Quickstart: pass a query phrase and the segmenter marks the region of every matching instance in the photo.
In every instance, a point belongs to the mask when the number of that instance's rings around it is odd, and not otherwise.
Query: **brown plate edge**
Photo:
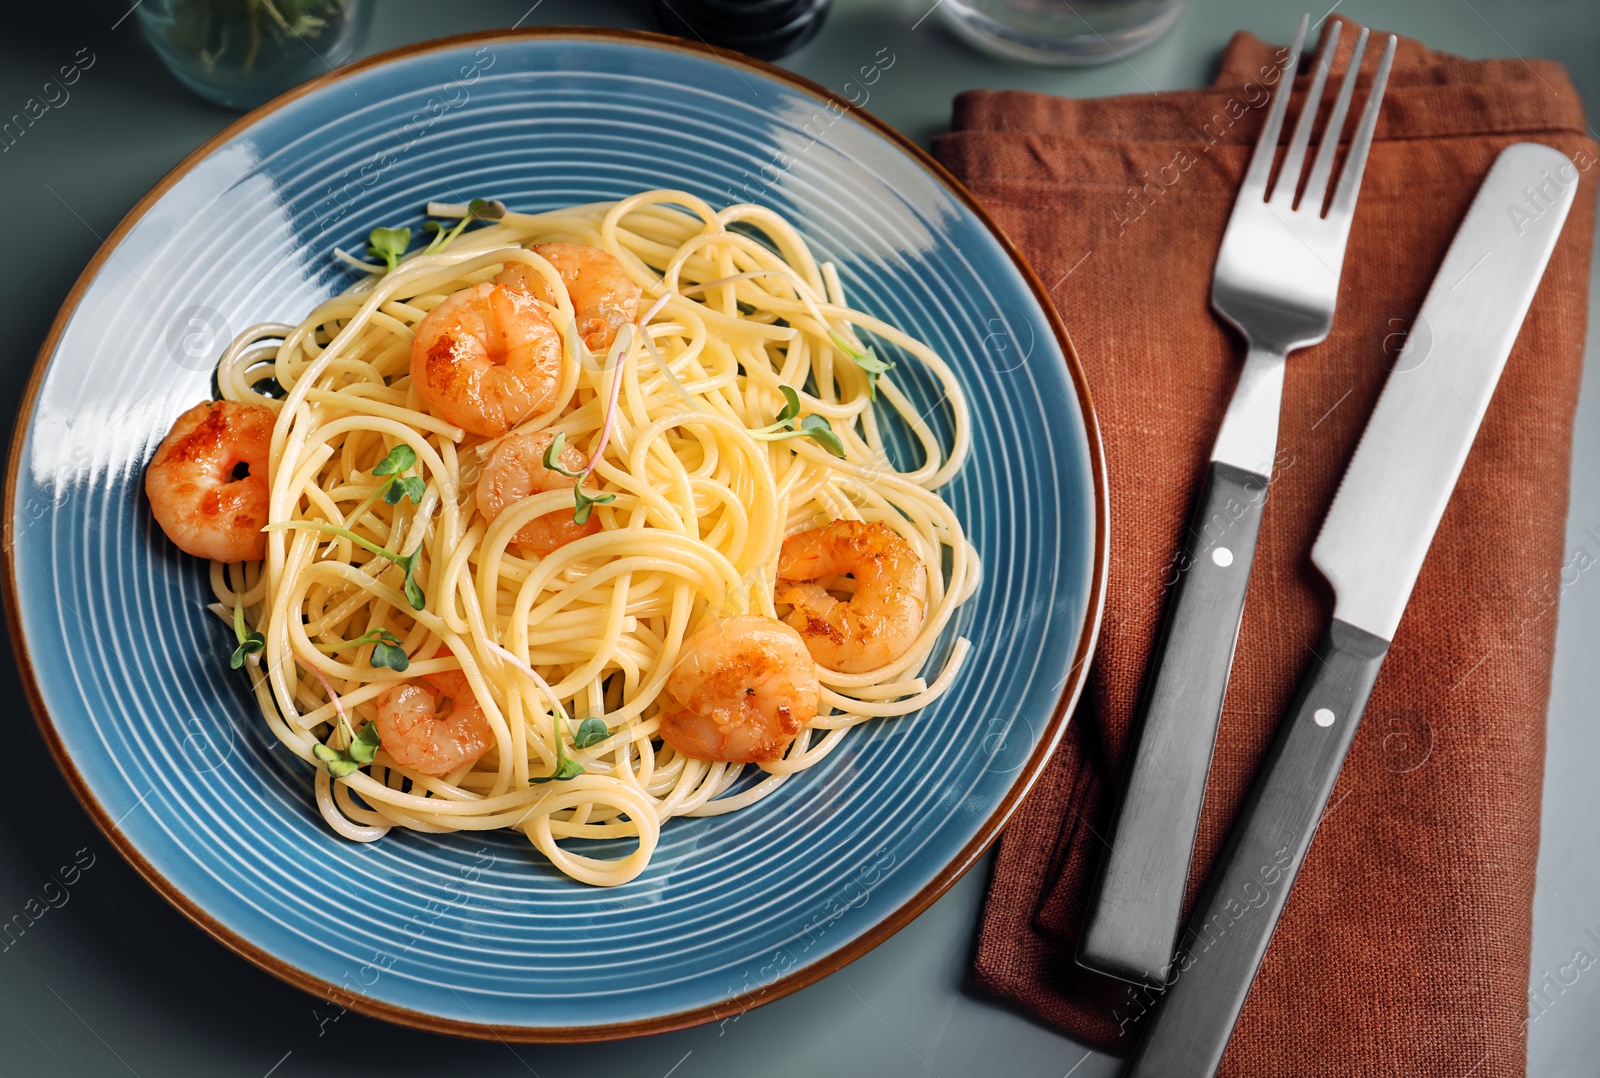
[[[738,1014],[807,987],[856,960],[919,916],[963,876],[997,838],[1052,756],[1083,688],[1101,625],[1108,569],[1109,503],[1102,439],[1086,377],[1071,340],[1043,284],[1002,229],[955,177],[920,147],[885,122],[814,82],[765,61],[648,31],[608,28],[554,26],[477,32],[433,39],[378,53],[304,83],[234,121],[191,152],[140,199],[105,240],[70,290],[38,353],[13,428],[4,488],[5,542],[0,544],[1,586],[10,641],[36,722],[63,775],[100,830],[146,881],[184,915],[227,948],[267,972],[315,996],[368,1015],[421,1030],[491,1040],[549,1043],[601,1041],[670,1032]],[[714,1005],[639,1021],[587,1027],[539,1028],[460,1022],[366,998],[313,976],[250,943],[208,915],[144,859],[97,800],[66,752],[47,712],[22,631],[10,528],[14,519],[21,454],[35,402],[51,358],[86,289],[125,236],[157,200],[218,147],[286,104],[355,72],[428,52],[474,43],[532,38],[578,38],[612,40],[711,56],[748,67],[849,112],[898,147],[961,200],[997,239],[1033,292],[1061,346],[1084,419],[1095,491],[1094,561],[1087,614],[1063,692],[1044,734],[1016,782],[967,845],[919,892],[875,926],[841,948],[764,986],[756,1002],[731,1008]]]

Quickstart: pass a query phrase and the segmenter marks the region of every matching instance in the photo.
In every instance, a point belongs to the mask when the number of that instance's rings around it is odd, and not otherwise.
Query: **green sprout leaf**
[[[400,560],[397,564],[401,564],[404,569],[404,578],[403,589],[408,601],[414,609],[421,610],[425,608],[426,598],[423,590],[414,577],[421,551],[421,544],[409,555]]]
[[[584,767],[561,753],[555,771],[547,776],[530,777],[529,781],[533,784],[542,784],[554,781],[567,781],[584,773]]]
[[[397,505],[402,498],[409,498],[416,505],[420,505],[426,489],[425,481],[419,476],[409,476],[404,478],[398,477],[391,479],[384,489],[384,501],[390,505]]]
[[[381,258],[386,262],[387,271],[393,271],[409,246],[412,234],[410,227],[390,228],[379,227],[372,230],[369,235],[369,246],[366,253],[371,257]]]
[[[381,745],[381,739],[375,722],[369,722],[356,736],[347,751],[351,760],[358,764],[369,764],[373,761],[376,751]]]
[[[605,721],[597,716],[582,720],[574,737],[574,747],[581,749],[588,748],[605,740],[610,736],[610,731]]]
[[[780,385],[780,390],[786,401],[785,407],[777,414],[777,423],[785,424],[799,416],[801,405],[799,395],[795,389],[787,385]]]
[[[360,735],[353,734],[338,695],[323,678],[331,702],[338,717],[336,735],[347,747],[343,749],[336,749],[326,744],[313,744],[312,749],[313,756],[324,764],[329,774],[334,778],[344,778],[355,772],[362,764],[371,762],[378,744],[378,734],[374,724],[369,723]]]
[[[262,651],[265,646],[265,637],[261,632],[246,631],[243,606],[234,607],[233,623],[237,645],[230,657],[229,665],[234,671],[242,668],[248,656]]]
[[[402,673],[409,667],[409,658],[400,639],[387,629],[376,629],[355,640],[347,642],[346,646],[359,646],[369,643],[374,643],[375,647],[369,664],[375,668],[386,668]]]
[[[420,610],[425,608],[426,600],[422,588],[416,583],[414,576],[422,548],[421,544],[408,555],[402,555],[378,545],[346,528],[323,521],[294,520],[269,523],[263,527],[263,531],[273,531],[300,528],[317,531],[347,539],[376,555],[382,557],[403,568],[405,573],[404,582],[405,595],[414,609]]]
[[[392,476],[382,489],[384,501],[390,505],[397,505],[402,498],[410,498],[414,505],[420,505],[426,489],[426,482],[419,476],[401,477],[404,472],[416,466],[417,458],[415,451],[407,444],[399,443],[390,452],[371,472],[375,477]]]
[[[410,445],[403,442],[396,445],[382,461],[371,470],[374,476],[398,475],[415,466],[417,462],[416,454]]]
[[[798,437],[810,437],[835,457],[844,458],[846,454],[843,443],[826,418],[816,413],[797,420],[801,405],[798,392],[788,385],[780,385],[780,389],[786,401],[775,422],[765,427],[749,430],[750,435],[758,440],[775,441]]]
[[[832,429],[830,423],[825,417],[813,414],[805,417],[800,424],[799,434],[812,439],[834,456],[844,458],[846,454],[842,441]]]
[[[312,749],[313,755],[324,763],[331,776],[335,778],[342,778],[348,776],[358,769],[358,764],[351,758],[347,752],[342,752],[323,744],[315,744]]]
[[[545,468],[558,474],[578,480],[574,493],[575,504],[574,522],[579,525],[586,524],[594,505],[611,503],[615,498],[615,493],[589,494],[582,486],[589,473],[587,469],[576,471],[570,470],[561,465],[559,458],[565,444],[565,432],[557,432],[541,459]]]
[[[584,475],[583,471],[570,471],[560,464],[560,457],[565,445],[565,432],[557,432],[552,441],[545,451],[542,461],[544,468],[569,478],[579,479]]]
[[[506,212],[506,205],[498,200],[488,200],[474,197],[469,203],[468,219],[491,220],[499,220],[503,218]]]
[[[372,762],[382,742],[375,722],[369,722],[359,733],[349,738],[349,747],[343,750],[335,749],[325,744],[317,744],[312,747],[313,756],[324,763],[330,775],[335,778],[343,778],[353,773],[361,767]],[[346,729],[341,721],[341,730]]]
[[[615,500],[615,493],[606,493],[591,495],[584,491],[581,479],[575,489],[575,503],[574,522],[579,525],[585,524],[590,516],[593,506],[597,504],[606,504]]]
[[[447,229],[441,222],[429,221],[424,223],[423,230],[435,235],[423,253],[431,253],[445,247],[458,236],[475,220],[493,221],[502,219],[507,211],[505,205],[497,200],[474,198],[469,202],[467,214],[452,228]]]
[[[892,369],[895,365],[880,358],[873,347],[858,348],[837,332],[830,332],[830,338],[837,348],[853,361],[856,365],[866,373],[869,389],[869,398],[875,401],[877,378]]]
[[[387,629],[380,628],[371,631],[358,638],[329,645],[317,645],[319,649],[330,653],[371,643],[376,645],[369,663],[375,668],[386,668],[402,673],[409,667],[409,658],[404,648],[403,641]]]
[[[556,781],[567,781],[585,773],[584,767],[566,754],[564,736],[568,729],[568,723],[565,713],[561,712],[552,717],[552,728],[555,735],[557,750],[557,758],[555,767],[551,775],[529,778],[530,784],[540,784]],[[599,721],[603,720],[585,720],[584,722]],[[580,734],[584,727],[580,726]]]
[[[258,653],[264,649],[265,641],[263,634],[254,631],[247,634],[246,638],[240,642],[230,657],[230,668],[236,670],[242,668],[248,655]]]
[[[379,642],[375,647],[369,663],[375,668],[386,668],[399,672],[403,672],[409,667],[409,658],[403,647],[392,644]]]

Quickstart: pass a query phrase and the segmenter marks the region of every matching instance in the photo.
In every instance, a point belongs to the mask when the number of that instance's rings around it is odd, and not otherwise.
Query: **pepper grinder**
[[[832,0],[652,0],[658,21],[666,31],[677,36],[744,53],[761,59],[772,60],[788,55],[807,43],[820,30]]]

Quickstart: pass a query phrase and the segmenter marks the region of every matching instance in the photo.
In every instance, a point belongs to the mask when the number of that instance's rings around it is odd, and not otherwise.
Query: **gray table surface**
[[[21,910],[62,863],[93,860],[66,901],[0,954],[0,1075],[295,1075],[360,1073],[585,1076],[911,1075],[1082,1078],[1114,1074],[1117,1062],[961,987],[989,870],[987,859],[914,923],[864,958],[812,987],[750,1013],[737,1023],[603,1045],[511,1046],[417,1033],[352,1014],[322,1026],[329,1009],[229,953],[150,891],[101,836],[62,781],[33,723],[8,649],[0,649],[0,744],[7,784],[0,819],[0,921]],[[132,0],[94,0],[0,25],[0,114],[10,115],[82,47],[97,59],[64,102],[0,156],[0,291],[11,327],[0,339],[0,414],[13,414],[49,321],[100,241],[158,178],[234,116],[191,97],[170,80],[124,15]],[[1146,92],[1204,85],[1232,31],[1242,28],[1282,41],[1302,8],[1269,0],[1197,0],[1166,39],[1120,63],[1067,73],[1012,67],[970,51],[927,15],[934,0],[839,0],[822,35],[785,64],[827,87],[842,88],[865,44],[892,49],[899,63],[875,88],[869,109],[922,144],[948,124],[950,98],[962,89],[1017,87],[1075,96]],[[1557,972],[1579,946],[1600,954],[1586,930],[1600,931],[1600,873],[1593,822],[1600,814],[1600,732],[1592,711],[1600,692],[1600,587],[1590,572],[1562,580],[1532,963],[1535,982]],[[1593,0],[1343,0],[1340,12],[1465,56],[1545,56],[1567,63],[1592,113],[1600,110],[1600,23]],[[451,33],[513,25],[586,24],[653,27],[644,0],[384,0],[375,18],[369,52]],[[1560,991],[1529,1027],[1529,1073],[1540,1076],[1594,1075],[1600,1055],[1600,973],[1586,973]],[[1600,391],[1590,377],[1580,398],[1568,554],[1600,556],[1600,448]]]

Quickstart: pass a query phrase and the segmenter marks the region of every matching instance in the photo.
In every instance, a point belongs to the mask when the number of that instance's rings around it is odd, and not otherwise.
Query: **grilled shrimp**
[[[525,292],[484,282],[452,293],[418,323],[412,348],[411,377],[433,413],[474,434],[494,437],[554,404],[561,373],[562,349],[561,338],[543,311]]]
[[[453,670],[394,685],[379,695],[376,701],[376,723],[383,748],[397,764],[428,776],[442,776],[480,759],[494,743],[493,732],[463,673]],[[440,713],[441,700],[450,700],[450,708]]]
[[[170,540],[188,554],[224,562],[255,561],[265,557],[266,537],[261,530],[268,520],[268,456],[275,415],[267,407],[225,400],[198,404],[179,416],[155,453],[145,476],[145,487],[155,519]]]
[[[534,494],[575,487],[577,480],[544,467],[543,458],[554,438],[553,432],[515,435],[500,442],[484,466],[476,487],[476,501],[479,512],[491,523],[510,505]],[[575,524],[571,507],[535,517],[517,532],[512,541],[527,552],[543,557],[569,542],[601,531],[599,517],[591,516],[582,524]],[[569,471],[579,471],[588,459],[575,447],[564,444],[558,462]]]
[[[576,316],[578,332],[592,352],[602,352],[611,345],[619,329],[637,318],[642,291],[614,256],[598,247],[568,243],[543,243],[530,248],[553,265],[566,285]],[[511,263],[496,276],[495,283],[518,289],[555,306],[558,298],[551,295],[544,278],[523,263]]]
[[[782,622],[760,615],[732,617],[710,625],[686,639],[678,663],[668,677],[660,728],[662,738],[679,753],[693,758],[743,763],[776,759],[805,724],[816,716],[821,695],[815,665],[798,633]]]
[[[858,673],[880,668],[905,654],[921,630],[925,614],[926,579],[922,559],[899,533],[884,523],[838,520],[787,538],[780,549],[775,602],[793,606],[785,621],[799,632],[813,658],[823,667],[846,673]],[[854,577],[854,595],[848,599],[836,598],[825,586],[831,579],[847,575]]]

